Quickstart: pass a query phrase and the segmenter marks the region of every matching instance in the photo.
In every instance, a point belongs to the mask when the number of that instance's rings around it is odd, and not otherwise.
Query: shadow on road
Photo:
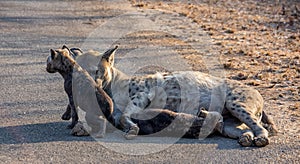
[[[12,144],[33,143],[47,142],[64,141],[96,141],[91,137],[77,137],[70,135],[70,130],[66,128],[68,124],[67,122],[50,122],[52,123],[31,124],[15,126],[1,127],[0,130],[0,134],[1,134],[0,138],[1,142],[0,144]]]
[[[77,141],[98,142],[92,137],[87,136],[83,137],[78,137],[70,135],[70,129],[66,128],[68,124],[67,122],[50,122],[52,123],[29,124],[25,125],[2,127],[0,129],[0,134],[1,134],[0,138],[1,144],[12,144],[35,143],[49,142],[64,141]],[[217,149],[242,149],[247,150],[243,148],[234,140],[222,137],[217,135],[213,135],[203,140],[195,139],[190,139],[184,138],[180,139],[173,144],[198,144],[199,146],[209,144],[215,144]],[[113,136],[113,133],[108,134],[104,139],[100,139],[99,142],[114,143],[127,143],[128,140],[126,140],[121,136]],[[155,144],[159,139],[160,141],[159,137],[149,137],[141,136],[137,138],[139,139],[129,141],[128,144],[133,143],[151,143],[151,139]],[[160,139],[166,139],[164,137]],[[164,144],[163,142],[160,144]]]

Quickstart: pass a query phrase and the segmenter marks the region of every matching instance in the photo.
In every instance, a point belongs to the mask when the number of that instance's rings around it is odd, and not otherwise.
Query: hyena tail
[[[274,136],[277,135],[278,131],[276,126],[275,125],[273,118],[270,116],[268,116],[263,110],[262,114],[262,118],[261,122],[262,122],[264,128],[268,130],[270,136]]]

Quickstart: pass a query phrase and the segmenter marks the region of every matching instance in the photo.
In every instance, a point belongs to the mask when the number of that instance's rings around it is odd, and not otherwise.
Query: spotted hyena
[[[73,68],[72,83],[72,93],[74,101],[74,105],[76,109],[80,108],[86,112],[85,119],[92,130],[86,130],[80,122],[72,130],[72,134],[80,136],[88,135],[90,134],[96,137],[103,137],[106,129],[106,119],[118,128],[119,128],[119,121],[118,117],[120,112],[117,108],[113,109],[113,102],[107,94],[101,87],[102,83],[96,83],[93,79],[96,71],[94,71],[93,63],[99,55],[99,53],[95,51],[90,51],[81,55],[77,59],[77,63],[71,55],[71,51],[64,46],[63,49],[52,50],[60,55],[65,60],[59,60],[64,61],[69,59],[68,63]],[[148,134],[175,135],[184,135],[184,137],[199,137],[200,128],[203,134],[205,130],[209,134],[211,131],[201,127],[208,125],[217,131],[222,131],[223,124],[222,117],[219,113],[200,110],[199,111],[197,116],[184,113],[177,113],[172,111],[161,109],[149,109],[148,111],[137,113],[134,121],[141,129],[138,134],[144,135]],[[105,55],[107,54],[114,53],[115,49],[106,52]],[[144,117],[150,117],[146,121]],[[80,67],[79,62],[84,68]]]
[[[82,51],[78,48],[73,48],[69,49],[68,47],[64,45],[61,49],[56,50],[50,49],[50,54],[47,59],[47,64],[46,71],[50,73],[55,73],[57,72],[61,74],[61,75],[64,79],[64,89],[68,96],[69,102],[66,109],[65,113],[61,116],[63,120],[68,120],[72,117],[72,123],[67,127],[69,128],[73,128],[76,124],[78,121],[78,117],[77,113],[75,109],[72,92],[72,79],[73,67],[69,61],[69,60],[65,58],[62,54],[63,53],[68,52],[74,59],[82,53]]]
[[[185,113],[195,115],[200,108],[208,109],[211,111],[216,111],[222,114],[224,118],[224,126],[221,134],[228,137],[237,139],[242,146],[265,146],[269,144],[269,134],[268,130],[275,133],[276,129],[274,123],[263,111],[263,99],[258,91],[242,84],[238,82],[227,79],[223,79],[199,72],[195,71],[160,73],[150,75],[130,77],[114,67],[114,53],[107,53],[101,57],[96,74],[97,81],[100,82],[103,88],[112,98],[116,108],[123,112],[119,119],[120,124],[127,132],[124,138],[132,139],[138,134],[141,129],[132,119],[133,115],[142,111],[152,109],[167,109],[171,111]]]

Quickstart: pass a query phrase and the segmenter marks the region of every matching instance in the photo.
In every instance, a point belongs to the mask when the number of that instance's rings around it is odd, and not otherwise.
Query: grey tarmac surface
[[[218,136],[212,136],[204,140],[188,139],[181,139],[172,144],[164,141],[173,139],[165,137],[160,138],[140,137],[133,141],[125,141],[120,132],[108,133],[104,139],[95,140],[91,137],[77,137],[70,135],[70,130],[65,127],[71,122],[61,120],[61,115],[67,106],[67,97],[63,90],[63,80],[59,74],[50,74],[45,71],[45,62],[51,48],[58,48],[64,44],[81,47],[86,44],[86,40],[90,33],[107,21],[129,11],[136,11],[137,9],[131,6],[129,2],[120,0],[116,1],[76,1],[57,1],[43,0],[39,1],[31,0],[25,1],[9,0],[0,2],[0,38],[1,42],[0,53],[0,155],[0,163],[300,163],[300,151],[299,141],[290,142],[288,134],[280,134],[276,137],[272,137],[270,145],[262,148],[246,148],[240,147],[236,140],[229,139]],[[191,30],[198,27],[193,24],[184,24]],[[171,26],[165,27],[171,30],[177,27]],[[143,154],[143,152],[151,152],[143,155],[132,155],[135,154]],[[101,48],[101,53],[106,48]]]

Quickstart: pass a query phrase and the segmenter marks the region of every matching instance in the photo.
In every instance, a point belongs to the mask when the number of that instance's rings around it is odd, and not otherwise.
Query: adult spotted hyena
[[[257,90],[244,85],[236,81],[214,77],[207,74],[195,71],[164,73],[160,73],[139,77],[131,77],[126,75],[114,67],[114,53],[106,53],[101,57],[96,75],[97,81],[100,82],[103,88],[112,98],[116,108],[123,112],[120,118],[120,124],[128,133],[124,136],[128,139],[133,139],[139,133],[140,129],[137,124],[132,121],[131,117],[136,113],[150,109],[167,109],[176,112],[182,112],[190,114],[195,114],[201,108],[213,110],[220,112],[225,117],[222,135],[232,138],[236,138],[242,146],[265,146],[269,144],[269,129],[272,133],[277,131],[273,122],[263,111],[263,99]],[[266,125],[267,129],[263,127],[262,122]],[[219,102],[212,102],[212,100],[217,101]]]
[[[68,47],[64,45],[61,49],[54,50],[52,49],[50,50],[50,54],[47,58],[47,64],[46,71],[50,73],[55,73],[57,72],[63,77],[64,81],[64,89],[67,95],[68,95],[69,103],[67,106],[65,113],[60,117],[64,120],[68,120],[72,117],[72,123],[67,127],[69,128],[73,128],[78,121],[78,117],[77,113],[75,109],[72,92],[72,81],[73,67],[69,60],[65,57],[64,57],[63,53],[69,52],[67,53],[74,59],[82,53],[82,50],[78,48],[73,48],[69,49]]]

